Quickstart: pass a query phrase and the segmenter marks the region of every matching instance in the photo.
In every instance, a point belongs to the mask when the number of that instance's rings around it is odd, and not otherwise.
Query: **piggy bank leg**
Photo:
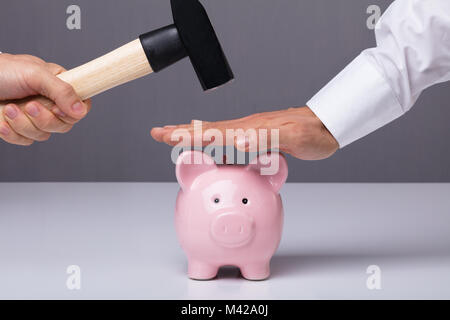
[[[263,280],[267,279],[270,275],[270,261],[266,261],[268,262],[254,263],[245,265],[240,268],[242,276],[248,280]]]
[[[193,260],[189,260],[188,265],[188,275],[191,279],[198,280],[209,280],[215,278],[218,272],[218,268],[217,266],[213,266],[207,263],[199,261]]]

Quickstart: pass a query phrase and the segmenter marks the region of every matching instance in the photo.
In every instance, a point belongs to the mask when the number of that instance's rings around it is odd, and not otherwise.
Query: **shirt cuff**
[[[365,136],[404,114],[403,109],[389,84],[377,68],[375,60],[363,52],[311,99],[307,104],[338,142],[341,148]]]

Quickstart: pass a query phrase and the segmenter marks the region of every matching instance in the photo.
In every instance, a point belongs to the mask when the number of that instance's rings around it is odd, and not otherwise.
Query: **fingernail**
[[[0,127],[0,134],[6,136],[10,133],[10,129],[4,124],[1,124]]]
[[[168,129],[177,127],[174,125],[168,125],[164,126],[165,130],[167,128]]]
[[[30,116],[34,117],[38,117],[40,113],[40,109],[37,105],[33,103],[34,104],[28,104],[26,107],[26,111]]]
[[[84,112],[84,108],[82,104],[79,102],[76,103],[72,106],[72,110],[74,113],[81,114]]]
[[[10,105],[7,105],[5,109],[5,112],[8,118],[13,119],[15,119],[17,117],[18,113],[15,107]]]

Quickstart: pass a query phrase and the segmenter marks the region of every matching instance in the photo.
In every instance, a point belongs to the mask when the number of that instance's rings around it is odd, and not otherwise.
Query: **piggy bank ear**
[[[286,181],[288,174],[288,168],[287,163],[284,156],[280,153],[276,152],[269,153],[263,154],[254,159],[248,166],[246,169],[256,171],[260,174],[262,178],[266,179],[270,184],[275,192],[279,192],[282,186]]]
[[[217,168],[215,163],[213,159],[206,154],[202,152],[198,151],[185,151],[178,157],[176,167],[176,176],[179,183],[182,189],[186,189],[190,187],[193,182],[198,176],[207,171]]]

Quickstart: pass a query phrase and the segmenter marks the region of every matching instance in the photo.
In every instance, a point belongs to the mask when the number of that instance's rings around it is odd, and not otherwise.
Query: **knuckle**
[[[20,54],[15,56],[18,58],[29,59],[31,59],[34,57],[32,55],[28,54]]]
[[[32,55],[26,54],[21,55],[22,58],[26,60],[41,64],[46,63],[43,60],[38,57]]]
[[[31,60],[32,56],[28,54],[16,54],[18,55],[14,55],[13,58],[17,60]]]
[[[12,59],[13,59],[13,56],[10,54],[6,53],[2,53],[0,56],[0,61],[2,61],[2,63],[6,63]]]

